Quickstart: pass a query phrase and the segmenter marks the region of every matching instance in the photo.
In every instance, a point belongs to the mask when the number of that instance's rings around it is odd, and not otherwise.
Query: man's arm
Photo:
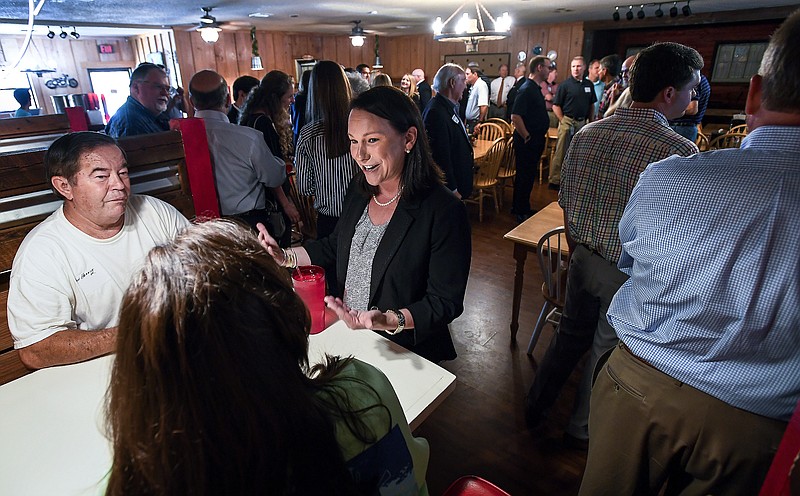
[[[699,104],[698,100],[694,100],[689,103],[689,104],[685,111],[684,115],[696,115],[698,112],[699,108]]]
[[[253,153],[251,159],[259,181],[268,187],[276,187],[281,185],[284,181],[286,177],[285,161],[274,156],[263,139],[254,139]]]
[[[511,121],[515,128],[517,133],[522,136],[526,143],[530,138],[530,134],[527,129],[521,116],[517,114],[511,114]]]
[[[564,115],[560,106],[555,104],[552,105],[552,110],[560,122],[563,119]]]
[[[481,122],[485,121],[488,113],[488,106],[484,105],[485,106],[480,106],[479,121],[480,122]]]
[[[97,331],[69,330],[60,331],[40,341],[18,350],[20,358],[24,365],[31,369],[37,369],[80,362],[111,353],[115,351],[117,327]]]

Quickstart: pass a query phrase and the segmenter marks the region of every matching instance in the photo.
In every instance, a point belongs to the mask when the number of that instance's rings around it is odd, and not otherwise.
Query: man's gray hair
[[[434,78],[432,86],[435,91],[440,92],[448,87],[449,81],[464,73],[464,69],[460,65],[453,63],[446,63],[438,70]]]
[[[762,77],[762,103],[766,110],[790,113],[800,113],[800,60],[797,56],[797,41],[800,36],[800,9],[796,11],[788,17],[772,36],[767,49],[763,56],[759,72]]]

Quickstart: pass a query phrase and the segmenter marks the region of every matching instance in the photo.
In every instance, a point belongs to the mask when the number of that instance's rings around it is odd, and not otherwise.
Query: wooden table
[[[474,160],[477,160],[485,156],[489,149],[492,145],[493,141],[488,140],[476,139],[472,143],[473,149]]]
[[[512,307],[512,316],[510,325],[512,342],[516,342],[516,337],[519,326],[519,315],[524,277],[524,268],[528,252],[535,252],[541,237],[550,230],[564,225],[563,211],[557,202],[552,202],[544,208],[509,232],[504,235],[504,239],[511,240],[514,244],[513,256],[516,261],[516,266]],[[562,245],[562,252],[567,255],[568,251],[566,241]]]
[[[107,356],[82,363],[37,371],[0,387],[0,495],[99,495],[112,460],[111,446],[105,435],[104,400],[114,356]],[[350,330],[340,321],[319,334],[311,336],[309,349],[310,363],[317,363],[324,353],[345,356],[352,355],[381,369],[390,380],[413,431],[455,388],[455,376],[444,369],[393,343],[375,332]]]

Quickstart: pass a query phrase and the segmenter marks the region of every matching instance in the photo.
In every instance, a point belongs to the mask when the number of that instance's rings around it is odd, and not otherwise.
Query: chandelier
[[[477,52],[479,41],[487,41],[500,40],[509,36],[512,20],[507,11],[495,19],[480,2],[476,0],[474,4],[475,10],[475,18],[471,18],[469,12],[463,11],[467,3],[461,4],[443,23],[441,17],[437,17],[432,26],[435,40],[443,42],[464,42],[468,53]],[[457,21],[451,22],[460,14]],[[485,16],[487,22],[483,21]]]

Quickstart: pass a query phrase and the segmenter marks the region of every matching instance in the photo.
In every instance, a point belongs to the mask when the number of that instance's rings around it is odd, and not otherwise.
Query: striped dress
[[[295,156],[295,163],[298,189],[301,195],[311,195],[315,196],[314,207],[318,213],[332,217],[339,217],[341,213],[344,199],[349,183],[358,171],[358,167],[355,161],[349,153],[333,158],[329,157],[326,151],[322,120],[312,123],[306,124],[301,131],[298,139]]]

